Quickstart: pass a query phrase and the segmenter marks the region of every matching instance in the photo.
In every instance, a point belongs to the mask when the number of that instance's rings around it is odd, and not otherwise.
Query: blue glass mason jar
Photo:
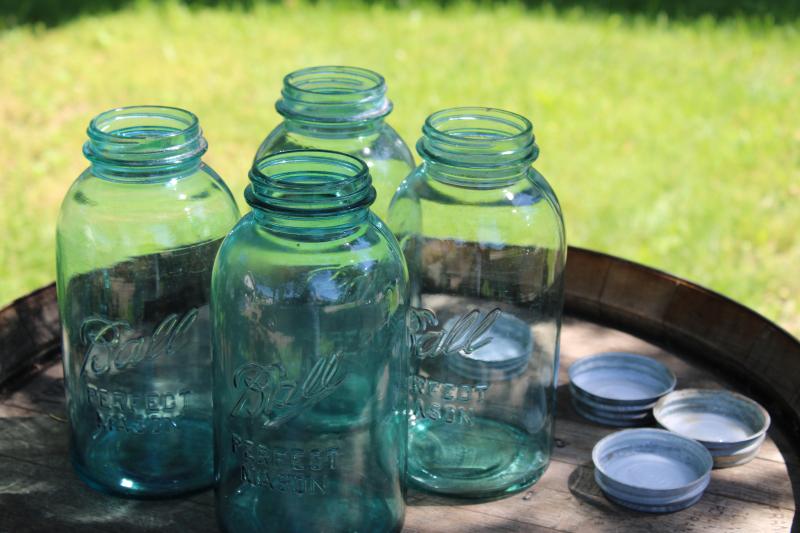
[[[63,359],[71,440],[71,459],[79,475],[94,489],[136,497],[153,497],[185,493],[209,487],[213,481],[212,399],[209,298],[212,264],[221,241],[239,217],[235,201],[220,177],[200,159],[208,148],[195,115],[185,110],[143,105],[104,112],[90,122],[84,153],[91,165],[73,183],[61,205],[56,237],[58,298],[63,332]]]
[[[409,343],[406,296],[408,273],[395,237],[368,208],[376,196],[366,164],[350,155],[324,151],[295,151],[274,154],[254,162],[245,196],[252,208],[223,242],[215,264],[212,283],[212,314],[214,322],[214,395],[218,517],[223,530],[233,532],[270,531],[399,531],[403,523],[407,428],[407,391]]]
[[[415,166],[410,150],[394,129],[385,122],[385,118],[392,110],[392,104],[387,97],[387,88],[384,78],[376,72],[361,68],[344,66],[320,66],[294,71],[284,78],[281,99],[276,102],[276,110],[286,119],[269,134],[258,149],[255,161],[275,152],[302,149],[317,149],[332,150],[354,155],[368,164],[377,196],[371,210],[385,221],[389,204],[397,187]]]
[[[390,209],[390,221],[406,257],[411,279],[411,302],[415,307],[409,324],[414,335],[410,388],[409,479],[424,490],[464,497],[489,498],[516,491],[536,482],[548,465],[552,447],[565,257],[565,233],[559,204],[550,186],[531,165],[538,154],[530,122],[517,114],[489,108],[453,108],[435,113],[426,120],[417,148],[423,162],[398,190]]]

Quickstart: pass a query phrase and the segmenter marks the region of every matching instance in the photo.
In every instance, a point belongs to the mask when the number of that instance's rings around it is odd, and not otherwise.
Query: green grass
[[[477,104],[509,108],[533,119],[542,153],[536,166],[550,180],[563,202],[570,242],[653,265],[715,289],[754,308],[800,335],[800,99],[800,32],[797,25],[752,24],[740,19],[671,23],[662,19],[524,9],[459,7],[400,10],[374,7],[313,7],[303,4],[257,8],[249,11],[207,8],[193,11],[175,4],[135,6],[117,13],[82,17],[52,29],[18,27],[0,34],[0,248],[0,303],[54,279],[53,230],[59,203],[68,186],[86,164],[80,152],[89,118],[107,108],[141,102],[183,106],[198,113],[211,146],[206,158],[236,191],[243,190],[249,162],[264,135],[280,120],[273,107],[284,73],[311,64],[353,64],[374,68],[386,76],[396,108],[389,120],[412,145],[427,114],[445,106]]]

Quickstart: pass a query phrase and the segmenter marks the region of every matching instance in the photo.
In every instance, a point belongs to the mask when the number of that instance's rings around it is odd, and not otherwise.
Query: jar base
[[[119,480],[118,485],[111,485],[105,481],[99,481],[73,459],[71,463],[78,477],[91,489],[101,493],[135,499],[157,499],[177,497],[182,497],[205,491],[213,487],[213,479],[195,480],[177,485],[169,482],[157,483],[136,481],[121,474],[117,476]]]
[[[79,454],[73,440],[70,449],[71,462],[78,476],[91,488],[100,492],[136,499],[148,499],[181,496],[206,490],[213,486],[213,460],[211,454],[211,438],[210,421],[184,423],[184,430],[180,437],[175,436],[165,440],[154,439],[155,435],[130,435],[115,431],[91,438],[88,444],[80,448],[83,452]],[[90,464],[97,468],[87,468]]]
[[[440,421],[421,420],[414,423],[409,430],[409,481],[415,488],[428,492],[462,498],[479,499],[494,499],[523,490],[537,482],[549,465],[550,449],[547,432],[531,435],[512,425],[486,419],[474,419],[474,426],[467,431]]]
[[[221,531],[228,533],[243,533],[269,531],[313,531],[346,532],[353,531],[399,533],[403,528],[405,513],[405,505],[402,498],[391,502],[362,496],[354,499],[342,498],[311,497],[299,498],[290,492],[277,494],[267,487],[238,489],[235,498],[227,497],[216,491],[216,506],[217,523]]]
[[[92,490],[110,495],[142,500],[182,497],[206,491],[213,487],[213,480],[203,480],[199,482],[182,484],[178,486],[168,483],[143,483],[135,481],[123,476],[119,476],[119,484],[115,486],[109,485],[94,478],[84,469],[74,461],[72,461],[73,468],[80,479]]]

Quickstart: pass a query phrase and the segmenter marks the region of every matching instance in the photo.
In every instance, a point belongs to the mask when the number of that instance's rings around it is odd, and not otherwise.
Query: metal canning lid
[[[597,400],[583,392],[570,383],[569,388],[572,398],[583,406],[592,409],[602,410],[611,413],[617,413],[621,415],[628,413],[636,413],[644,411],[651,411],[656,402],[646,402],[622,404]]]
[[[653,403],[674,389],[677,381],[675,375],[663,364],[653,359],[636,354],[617,352],[607,352],[582,359],[570,365],[569,372],[570,382],[577,392],[593,401],[609,404],[626,405],[639,405]]]
[[[573,406],[580,415],[593,422],[603,425],[615,427],[626,427],[639,426],[649,424],[652,420],[652,413],[648,410],[642,412],[626,413],[622,414],[594,409],[585,406],[581,404],[573,398]]]
[[[483,346],[471,352],[458,351],[446,354],[446,363],[450,369],[467,378],[483,382],[507,380],[519,375],[527,369],[533,352],[533,339],[529,323],[503,312],[486,332],[474,340],[477,345],[485,341]],[[459,317],[454,317],[445,323],[443,330],[451,331]]]
[[[618,411],[612,409],[604,408],[590,404],[588,404],[573,396],[572,399],[573,405],[581,411],[593,413],[610,418],[613,417],[620,419],[628,419],[643,418],[651,415],[651,410],[646,408],[638,410]]]
[[[655,513],[668,513],[677,511],[689,507],[701,499],[705,486],[699,487],[699,490],[694,491],[688,495],[680,498],[676,498],[668,501],[659,501],[655,502],[649,501],[643,503],[629,500],[616,496],[614,492],[610,490],[595,473],[595,480],[608,499],[619,505],[642,512]]]
[[[764,440],[766,432],[770,425],[770,417],[767,411],[755,401],[740,394],[724,390],[696,389],[686,389],[668,394],[657,403],[653,410],[657,422],[663,427],[675,433],[694,439],[706,447],[714,458],[716,467],[732,466],[745,463],[755,456]]]
[[[622,505],[647,512],[668,512],[684,508],[696,502],[707,487],[713,462],[708,450],[694,440],[660,429],[630,429],[614,433],[600,440],[593,449],[592,456],[595,467],[595,477],[599,486],[610,499]]]

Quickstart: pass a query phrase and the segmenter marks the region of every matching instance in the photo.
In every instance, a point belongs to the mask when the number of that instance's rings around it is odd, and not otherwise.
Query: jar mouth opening
[[[349,124],[371,121],[388,115],[392,109],[392,104],[386,95],[387,89],[384,78],[378,73],[364,68],[347,66],[317,66],[296,71],[285,76],[281,93],[282,97],[276,104],[277,111],[285,117],[303,122],[329,124]]]
[[[422,129],[423,135],[417,143],[417,151],[426,162],[436,165],[460,169],[456,173],[464,174],[467,169],[479,169],[496,171],[512,175],[519,175],[537,158],[539,151],[536,144],[531,122],[521,115],[508,111],[485,107],[461,107],[442,110],[434,113],[427,118]]]
[[[84,146],[84,154],[92,163],[125,167],[168,167],[197,161],[206,152],[207,144],[202,134],[198,117],[188,110],[164,106],[140,105],[113,109],[99,114],[91,121],[87,130],[88,140]]]
[[[90,138],[107,142],[129,142],[134,143],[142,140],[163,139],[187,134],[199,128],[199,118],[188,110],[164,106],[141,105],[117,108],[101,113],[91,121],[87,132]]]
[[[533,130],[532,123],[524,117],[515,113],[499,109],[483,107],[460,107],[443,110],[433,113],[425,121],[424,131],[426,135],[438,137],[459,144],[469,144],[491,142],[513,141],[530,137]]]
[[[368,166],[358,158],[342,153],[323,150],[295,150],[272,154],[255,161],[249,175],[251,183],[246,192],[247,200],[251,205],[274,211],[291,212],[314,212],[327,213],[369,206],[375,198]]]
[[[378,73],[364,68],[347,66],[318,66],[299,70],[286,75],[284,79],[284,87],[295,91],[317,95],[355,95],[371,93],[384,87],[386,80]]]

